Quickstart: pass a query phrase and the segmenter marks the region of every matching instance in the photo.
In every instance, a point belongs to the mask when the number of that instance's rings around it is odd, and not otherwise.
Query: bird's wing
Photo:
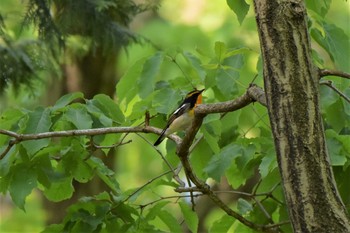
[[[180,107],[176,109],[170,117],[167,124],[167,127],[178,117],[180,116],[190,108],[190,103],[183,103]]]

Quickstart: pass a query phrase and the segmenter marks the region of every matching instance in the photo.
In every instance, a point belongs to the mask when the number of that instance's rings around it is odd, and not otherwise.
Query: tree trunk
[[[79,91],[83,93],[85,98],[90,99],[99,94],[106,94],[112,98],[115,93],[115,88],[117,81],[117,71],[116,67],[117,63],[118,51],[113,51],[105,55],[101,49],[97,49],[94,51],[90,51],[85,56],[80,59],[76,59],[76,63],[70,65],[66,64],[60,65],[64,74],[60,84],[53,82],[48,94],[47,103],[52,105],[59,97],[68,93]],[[43,203],[47,213],[46,223],[51,224],[60,223],[66,215],[66,209],[71,205],[77,202],[80,197],[87,196],[91,196],[105,191],[109,192],[110,188],[101,180],[97,176],[87,183],[73,182],[74,190],[73,196],[70,199],[59,202],[53,202],[44,198]],[[114,166],[117,154],[115,149],[111,149],[108,156],[104,156],[100,151],[96,151],[93,155],[100,158],[110,169],[114,170]]]
[[[269,114],[277,155],[278,163],[282,179],[285,198],[294,232],[346,232],[350,232],[350,220],[336,187],[325,142],[324,130],[319,107],[319,79],[317,69],[312,62],[310,44],[307,28],[305,3],[300,0],[289,0],[285,1],[271,0],[254,0],[256,16],[264,65],[264,82]]]

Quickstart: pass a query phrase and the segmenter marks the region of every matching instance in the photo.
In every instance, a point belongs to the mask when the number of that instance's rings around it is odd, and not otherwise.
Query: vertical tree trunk
[[[117,81],[117,71],[116,67],[117,63],[118,52],[116,51],[106,54],[105,55],[101,49],[96,49],[95,51],[91,51],[81,58],[76,60],[76,63],[70,65],[66,64],[61,65],[64,76],[60,83],[54,82],[49,90],[48,96],[47,100],[48,104],[52,104],[61,96],[71,92],[79,91],[83,93],[85,98],[90,99],[99,94],[106,94],[112,98],[115,93],[115,88]],[[47,218],[46,223],[51,224],[58,223],[62,221],[66,214],[66,209],[71,205],[75,203],[83,196],[91,196],[105,191],[109,192],[109,187],[97,177],[86,183],[82,183],[74,182],[74,191],[73,195],[70,199],[55,203],[44,198],[43,203],[47,213]],[[115,150],[111,149],[108,156],[105,156],[97,150],[93,156],[99,156],[107,166],[113,170],[117,155]]]
[[[264,64],[264,81],[269,114],[285,196],[291,221],[295,232],[350,232],[350,221],[336,187],[325,142],[324,131],[319,106],[319,79],[316,68],[312,62],[310,44],[307,28],[305,6],[303,0],[254,0],[256,16]]]

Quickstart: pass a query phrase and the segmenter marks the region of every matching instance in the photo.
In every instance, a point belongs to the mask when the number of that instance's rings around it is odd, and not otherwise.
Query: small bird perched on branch
[[[202,103],[202,93],[205,89],[199,90],[195,89],[187,94],[185,98],[178,108],[173,112],[169,118],[166,126],[163,130],[160,136],[154,144],[154,146],[156,146],[160,144],[165,138],[167,136],[174,132],[181,130],[183,130],[191,126],[192,121],[194,118],[194,107],[197,105]]]

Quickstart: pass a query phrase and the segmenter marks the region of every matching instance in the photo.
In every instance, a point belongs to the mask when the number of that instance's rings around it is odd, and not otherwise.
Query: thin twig
[[[156,147],[144,137],[141,134],[137,133],[135,133],[147,143],[152,146],[161,157],[162,159],[166,164],[172,172],[173,174],[173,178],[177,181],[180,186],[185,186],[184,182],[181,180],[175,170],[167,160],[159,149]]]
[[[172,172],[170,169],[169,171],[167,171],[151,179],[147,182],[138,188],[133,192],[130,195],[129,194],[127,198],[122,201],[125,202],[127,201],[134,195],[145,187],[153,182],[158,179]]]
[[[350,98],[348,97],[337,88],[334,86],[332,81],[330,80],[324,80],[326,81],[321,81],[320,83],[321,85],[325,85],[331,88],[332,89],[336,92],[349,103],[350,103]]]

